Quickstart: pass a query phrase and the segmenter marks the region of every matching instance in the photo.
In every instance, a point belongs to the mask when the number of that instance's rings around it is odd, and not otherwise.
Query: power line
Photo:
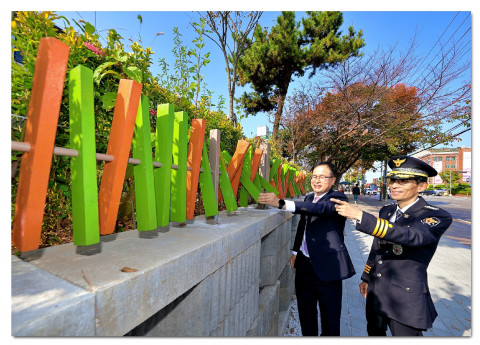
[[[413,74],[414,75],[416,74],[427,58],[443,36],[453,22],[460,12],[460,11],[456,13],[456,14],[452,20],[445,29],[441,35],[437,40],[425,57],[424,57],[422,61],[418,66],[416,70]]]
[[[422,73],[420,73],[413,83],[415,83],[423,76],[425,72],[429,72],[427,70],[430,65],[434,62],[440,52],[442,52],[441,48],[425,68],[424,68]],[[469,13],[462,22],[457,28],[455,31],[445,43],[445,45],[449,42],[468,18],[470,15]],[[467,33],[471,30],[471,25],[460,38],[457,42],[460,42]],[[448,50],[447,54],[455,47],[454,43],[451,48]],[[441,60],[432,68],[435,69],[442,60]],[[433,49],[438,43],[438,39],[437,42],[432,48]],[[426,76],[424,76],[422,82],[426,79]],[[415,72],[412,76],[416,74],[417,72],[416,70]],[[423,65],[423,60],[422,63]]]
[[[442,141],[428,147],[422,149],[413,153],[409,154],[409,156],[413,155],[418,153],[429,149],[441,144],[445,142],[447,140],[443,141]],[[471,128],[468,128],[452,136],[452,138],[455,138],[466,132],[471,130]]]

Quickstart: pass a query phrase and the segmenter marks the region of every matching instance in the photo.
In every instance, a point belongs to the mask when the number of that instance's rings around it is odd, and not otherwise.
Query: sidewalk
[[[436,252],[428,268],[429,287],[438,315],[432,328],[424,332],[424,336],[471,336],[471,311],[472,307],[471,296],[472,286],[471,273],[471,248],[443,236],[440,241]],[[348,219],[345,228],[346,235],[345,240],[347,246],[357,274],[343,282],[343,297],[341,327],[341,336],[367,336],[365,313],[365,299],[360,295],[358,286],[361,282],[360,277],[363,271],[370,249],[373,237],[355,230],[354,223]],[[291,314],[285,332],[285,336],[301,336],[295,296],[290,307]],[[378,210],[385,204],[377,200],[369,200],[369,206],[360,197],[358,206],[367,212],[378,215]]]

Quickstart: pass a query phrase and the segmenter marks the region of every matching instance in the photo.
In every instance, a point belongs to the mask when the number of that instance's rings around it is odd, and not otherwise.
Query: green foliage
[[[471,195],[472,193],[470,185],[467,183],[460,183],[453,187],[452,188],[452,194],[467,195]]]
[[[439,175],[444,183],[448,185],[451,183],[452,185],[457,184],[458,184],[461,178],[461,176],[459,173],[452,171],[443,171],[439,173]]]

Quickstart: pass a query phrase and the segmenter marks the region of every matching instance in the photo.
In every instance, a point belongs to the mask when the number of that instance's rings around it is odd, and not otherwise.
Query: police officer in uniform
[[[427,269],[441,237],[451,224],[452,218],[449,212],[428,204],[419,194],[427,188],[427,177],[436,176],[437,172],[433,167],[418,159],[407,156],[396,156],[389,160],[388,165],[392,169],[387,176],[392,197],[398,203],[385,206],[380,210],[378,218],[343,201],[332,199],[336,204],[337,212],[348,218],[357,220],[356,229],[375,237],[364,271],[361,277],[360,292],[366,299],[367,330],[369,335],[385,336],[387,325],[393,336],[421,336],[423,331],[431,327],[437,315],[428,286]]]

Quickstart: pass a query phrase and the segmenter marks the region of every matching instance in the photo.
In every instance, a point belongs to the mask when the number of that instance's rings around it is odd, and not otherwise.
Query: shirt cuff
[[[293,255],[297,255],[297,252],[296,251],[292,251],[292,253]]]
[[[285,200],[285,211],[294,212],[295,212],[295,202],[290,200]]]

